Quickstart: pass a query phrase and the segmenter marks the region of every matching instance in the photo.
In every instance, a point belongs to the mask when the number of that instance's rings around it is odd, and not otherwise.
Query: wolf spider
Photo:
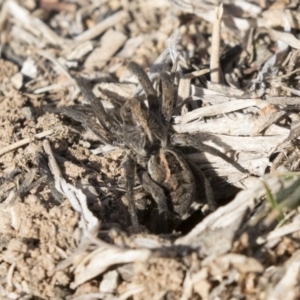
[[[82,123],[87,128],[94,132],[106,144],[125,144],[127,151],[126,159],[124,164],[126,184],[126,190],[129,206],[129,211],[133,228],[138,229],[139,225],[133,191],[135,175],[136,173],[143,188],[151,195],[156,207],[153,221],[156,225],[154,231],[158,233],[168,233],[181,221],[189,216],[190,205],[198,198],[196,185],[201,184],[205,192],[207,202],[211,211],[216,209],[212,191],[209,183],[199,168],[186,158],[171,142],[170,124],[175,104],[175,90],[171,76],[167,72],[160,75],[161,95],[154,89],[147,75],[140,66],[132,62],[128,64],[128,69],[137,76],[147,97],[147,105],[137,96],[130,98],[111,116],[105,110],[101,102],[95,96],[91,90],[87,88],[79,78],[77,82],[83,94],[90,102],[99,124],[91,121],[82,113],[68,108],[61,108],[62,113]],[[143,163],[137,163],[138,159]]]

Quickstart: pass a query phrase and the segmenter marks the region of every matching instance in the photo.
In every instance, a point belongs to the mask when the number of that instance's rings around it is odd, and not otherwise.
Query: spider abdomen
[[[165,189],[170,198],[170,205],[172,206],[172,210],[180,216],[186,214],[195,197],[195,179],[188,165],[182,156],[182,155],[173,150],[165,148],[162,148],[157,154],[151,156],[148,162],[148,171],[153,181],[157,183]]]

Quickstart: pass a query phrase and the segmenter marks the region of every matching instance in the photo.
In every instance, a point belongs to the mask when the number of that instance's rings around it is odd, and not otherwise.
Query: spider
[[[161,95],[156,91],[147,75],[138,64],[132,62],[128,64],[128,69],[137,77],[146,95],[146,105],[140,97],[135,96],[127,100],[113,115],[109,115],[105,110],[101,102],[96,97],[91,90],[86,87],[82,80],[78,79],[77,82],[82,92],[89,101],[100,124],[90,121],[83,113],[67,108],[62,108],[60,112],[82,123],[84,127],[93,131],[105,144],[123,144],[127,150],[127,154],[124,164],[126,184],[126,193],[129,205],[129,211],[132,225],[137,231],[140,225],[133,193],[134,181],[136,174],[144,189],[151,195],[156,208],[153,215],[156,233],[168,233],[182,220],[188,217],[190,206],[198,198],[197,187],[200,183],[205,191],[206,200],[211,211],[216,210],[216,205],[210,185],[200,169],[185,157],[176,146],[172,144],[170,125],[175,104],[175,88],[170,74],[164,73],[160,74]],[[137,163],[138,159],[144,163]]]

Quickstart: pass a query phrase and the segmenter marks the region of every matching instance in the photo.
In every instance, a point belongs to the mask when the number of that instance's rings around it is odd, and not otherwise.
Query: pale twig
[[[104,20],[93,27],[87,30],[75,38],[75,42],[82,43],[91,40],[98,36],[108,29],[117,24],[120,24],[125,18],[129,18],[129,17],[128,13],[124,11],[120,11],[108,17]]]
[[[87,58],[85,62],[86,67],[97,66],[99,69],[103,67],[107,62],[117,51],[125,42],[127,38],[126,35],[119,31],[116,31],[112,29],[110,29],[102,36],[101,41],[101,46],[96,48]]]
[[[187,98],[190,96],[190,92],[191,80],[190,78],[181,78],[179,83],[178,92],[178,98],[177,103],[180,104]]]
[[[234,100],[227,103],[223,103],[211,106],[207,106],[196,109],[181,116],[178,116],[174,118],[174,122],[175,124],[180,123],[186,123],[191,121],[197,119],[205,117],[209,117],[240,110],[243,109],[250,107],[256,106],[257,107],[262,108],[267,105],[261,100],[259,99],[247,99],[243,101],[238,100]]]
[[[74,84],[74,89],[75,89],[72,95],[71,94],[71,99],[74,99],[78,94],[80,90],[79,89],[76,83],[76,82],[69,73],[66,67],[63,65],[54,57],[49,53],[46,51],[38,51],[37,53],[41,56],[47,59],[53,63],[55,65],[62,70],[62,71],[66,76],[69,80],[70,81],[66,84]]]
[[[292,33],[286,32],[281,32],[274,30],[270,30],[269,32],[271,33],[275,41],[280,40],[287,44],[291,47],[299,50],[300,48],[300,42]]]
[[[47,92],[54,90],[59,90],[70,86],[75,83],[70,81],[69,81],[65,83],[59,83],[50,85],[34,90],[34,94],[39,94]]]
[[[66,55],[66,58],[69,60],[78,60],[80,59],[90,52],[94,49],[92,42],[88,41],[87,42],[77,45],[73,50]]]
[[[12,279],[14,271],[16,267],[16,263],[12,263],[7,273],[7,286],[9,287],[13,287]]]
[[[62,178],[62,174],[58,166],[53,153],[52,149],[51,149],[49,141],[45,140],[43,143],[43,147],[45,152],[48,156],[48,159],[49,167],[56,182],[57,181],[58,181],[61,176]]]
[[[69,286],[74,289],[85,282],[103,273],[112,266],[115,265],[127,264],[135,262],[144,262],[150,259],[151,254],[151,250],[147,249],[127,249],[108,244],[97,248],[92,252],[83,257],[81,261],[74,263],[75,267],[74,274],[75,277],[73,282]]]
[[[211,76],[211,81],[218,83],[220,82],[220,36],[221,24],[223,12],[223,4],[220,5],[220,6],[215,9],[215,21],[213,25],[212,42],[211,58],[210,62]]]
[[[47,136],[51,135],[56,132],[54,131],[56,130],[52,129],[37,134],[32,138],[26,138],[12,144],[1,149],[0,152],[0,156],[1,156],[7,153],[25,145],[30,143],[33,139],[33,138],[40,139]]]
[[[0,13],[0,31],[3,31],[4,26],[6,21],[8,17],[8,13],[7,2],[4,2],[1,8]]]
[[[299,221],[295,221],[291,223],[286,225],[279,228],[277,228],[269,233],[268,233],[266,237],[259,237],[257,241],[259,243],[257,244],[262,244],[278,238],[291,234],[295,232],[299,232],[300,230],[300,223]]]
[[[53,45],[58,45],[62,44],[67,41],[64,40],[60,37],[45,23],[39,19],[32,16],[32,14],[26,9],[13,0],[11,0],[6,2],[7,4],[8,10],[10,14],[14,17],[14,19],[18,21],[22,26],[27,28],[27,30],[29,29],[34,32],[38,32],[40,37],[45,41],[45,42],[50,43]]]
[[[47,51],[39,50],[36,52],[41,56],[49,60],[50,61],[60,69],[61,69],[66,76],[75,84],[75,82],[71,75],[69,73],[66,67],[61,64],[57,59],[48,52]]]
[[[185,79],[193,79],[204,75],[210,72],[210,69],[201,69],[203,70],[198,70],[187,74],[185,75],[184,76]]]

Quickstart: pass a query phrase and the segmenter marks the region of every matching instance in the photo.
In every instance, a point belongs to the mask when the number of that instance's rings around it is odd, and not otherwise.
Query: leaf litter
[[[42,0],[38,2],[6,0],[1,3],[0,18],[1,37],[0,84],[0,134],[1,138],[0,163],[0,229],[0,296],[4,299],[273,299],[299,299],[299,294],[299,139],[299,32],[299,14],[297,1],[286,2],[282,1],[224,1],[222,6],[216,1],[171,0],[154,1],[76,1],[70,2]],[[106,144],[80,123],[57,113],[61,107],[72,107],[74,112],[94,117],[91,107],[76,85],[75,78],[81,77],[90,83],[90,87],[107,112],[118,109],[132,94],[144,99],[143,90],[135,77],[128,72],[126,65],[131,59],[146,69],[152,82],[157,82],[162,71],[173,74],[177,91],[177,101],[172,118],[173,140],[179,145],[199,150],[186,149],[186,154],[202,171],[210,182],[219,208],[208,216],[206,207],[194,203],[194,213],[169,235],[154,235],[148,227],[150,195],[135,180],[134,195],[145,229],[135,234],[131,228],[122,162],[126,154],[119,146]]]

